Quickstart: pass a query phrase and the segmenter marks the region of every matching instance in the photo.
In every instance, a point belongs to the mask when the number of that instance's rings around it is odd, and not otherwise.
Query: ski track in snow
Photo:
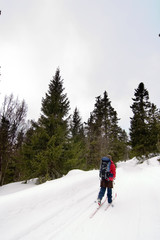
[[[99,174],[98,170],[89,171],[85,172],[80,170],[73,170],[67,175],[59,179],[37,186],[33,184],[27,185],[19,183],[15,183],[4,186],[0,189],[0,231],[2,240],[33,240],[37,239],[42,240],[83,240],[99,240],[100,238],[116,240],[160,240],[160,234],[160,164],[155,157],[141,164],[136,165],[136,159],[118,163],[116,180],[114,187],[114,193],[117,193],[117,197],[114,202],[114,208],[111,207],[106,211],[107,202],[100,208],[91,220],[90,215],[94,212],[97,207],[96,199],[99,191]]]

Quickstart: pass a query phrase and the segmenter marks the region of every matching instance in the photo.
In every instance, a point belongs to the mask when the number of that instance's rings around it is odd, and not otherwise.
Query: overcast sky
[[[134,95],[134,91],[138,86],[140,82],[144,82],[145,86],[148,90],[150,95],[150,100],[160,108],[160,37],[158,37],[160,30],[160,0],[0,0],[0,8],[1,12],[0,21],[0,64],[1,68],[0,95],[0,106],[1,106],[5,95],[14,94],[15,98],[18,96],[20,100],[25,100],[28,106],[28,119],[33,119],[37,120],[40,115],[41,103],[42,98],[48,90],[48,86],[58,66],[60,69],[62,78],[64,82],[65,91],[70,101],[71,109],[71,114],[76,106],[79,110],[83,121],[87,121],[94,107],[96,97],[103,94],[106,89],[112,105],[117,112],[120,119],[119,124],[122,128],[128,131],[130,124],[132,98]]]

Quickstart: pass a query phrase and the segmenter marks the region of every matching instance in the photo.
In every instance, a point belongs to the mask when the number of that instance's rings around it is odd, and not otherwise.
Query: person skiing
[[[101,205],[101,201],[107,189],[107,193],[108,203],[111,204],[112,202],[112,196],[113,180],[115,179],[116,175],[116,169],[115,165],[112,160],[112,157],[109,155],[105,157],[102,157],[101,161],[100,174],[101,181],[100,182],[100,190],[98,196],[98,204]]]

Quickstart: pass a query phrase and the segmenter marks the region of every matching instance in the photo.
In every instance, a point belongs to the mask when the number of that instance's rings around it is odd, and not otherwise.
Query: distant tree
[[[95,124],[94,120],[93,113],[91,113],[89,118],[85,126],[86,139],[86,167],[87,169],[91,169],[95,167],[97,167],[97,161],[99,158],[99,154],[98,144],[96,140],[96,131]]]
[[[79,111],[78,111],[77,107],[76,107],[73,113],[72,120],[71,118],[70,125],[70,136],[69,141],[68,156],[68,160],[66,163],[67,170],[75,169],[76,168],[81,169],[85,169],[86,163],[85,159],[86,147],[84,129],[80,115]]]
[[[72,137],[75,138],[75,142],[77,140],[78,142],[79,138],[81,138],[81,134],[83,130],[83,129],[82,119],[81,118],[78,110],[77,107],[76,107],[73,113],[73,115],[70,126],[70,129]]]
[[[6,96],[1,110],[0,113],[0,185],[2,185],[11,181],[13,181],[15,174],[17,166],[16,165],[16,161],[14,158],[22,144],[23,140],[24,133],[26,129],[25,116],[26,118],[27,108],[25,103],[23,100],[20,104],[18,97],[15,101],[12,93],[9,97]]]

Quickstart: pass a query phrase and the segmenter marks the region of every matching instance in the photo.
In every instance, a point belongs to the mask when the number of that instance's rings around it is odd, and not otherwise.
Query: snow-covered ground
[[[142,164],[136,164],[136,158],[125,162],[118,163],[117,170],[117,174],[114,187],[114,193],[117,193],[117,197],[114,203],[114,208],[110,207],[107,211],[104,211],[107,203],[102,206],[93,218],[89,218],[97,207],[97,203],[94,202],[97,197],[99,189],[99,174],[97,170],[89,171],[74,170],[70,172],[65,176],[59,179],[40,185],[35,185],[31,180],[29,184],[15,183],[9,184],[0,188],[0,240],[54,240],[97,240],[101,239],[122,240],[160,240],[160,165],[155,156]]]

